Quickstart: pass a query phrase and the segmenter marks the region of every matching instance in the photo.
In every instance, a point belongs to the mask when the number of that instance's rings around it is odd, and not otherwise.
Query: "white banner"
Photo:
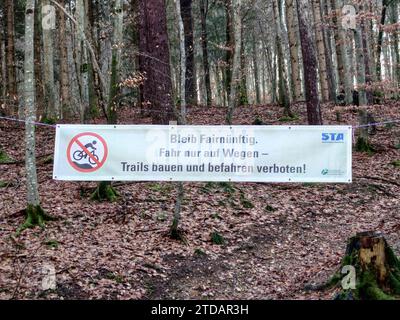
[[[164,126],[142,125],[57,125],[53,177],[57,180],[98,181],[226,181],[249,182],[335,182],[350,183],[352,179],[352,128],[347,126]]]

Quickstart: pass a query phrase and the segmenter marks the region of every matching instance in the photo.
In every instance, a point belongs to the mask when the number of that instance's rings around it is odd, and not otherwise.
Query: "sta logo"
[[[322,142],[325,143],[344,143],[344,134],[342,133],[322,133]]]

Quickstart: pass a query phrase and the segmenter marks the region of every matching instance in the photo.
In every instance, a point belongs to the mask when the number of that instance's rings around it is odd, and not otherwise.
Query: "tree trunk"
[[[241,80],[240,78],[239,97],[239,105],[244,106],[248,105],[249,103],[248,95],[247,76],[247,65],[245,48],[243,32],[243,25],[242,23],[241,32],[241,44],[240,65],[240,74]]]
[[[86,48],[87,64],[88,93],[89,99],[89,103],[86,118],[85,120],[88,120],[97,116],[98,114],[98,98],[96,90],[95,79],[98,74],[95,71],[93,66],[95,58],[97,60],[96,51],[96,41],[93,36],[93,5],[91,0],[85,0],[84,4],[86,11],[85,24],[85,35],[89,40],[92,50],[92,54],[88,52],[88,48],[84,40],[84,44]]]
[[[25,125],[25,141],[26,145],[25,154],[25,159],[27,191],[27,208],[26,212],[27,218],[24,224],[18,228],[17,233],[18,234],[27,228],[37,225],[44,226],[44,221],[49,219],[40,206],[38,187],[36,164],[35,145],[35,126],[33,123],[36,119],[35,96],[34,46],[34,32],[35,0],[27,0],[25,14],[25,38],[24,51],[25,55],[24,62],[24,94],[26,122]]]
[[[181,110],[179,115],[177,110],[176,110],[178,122],[178,125],[182,125],[186,124],[186,83],[187,61],[186,57],[187,55],[185,43],[185,37],[184,24],[182,20],[180,0],[176,0],[176,15],[178,18],[179,31],[180,53],[180,77],[181,81],[180,86],[180,96]],[[170,230],[170,234],[171,238],[179,240],[184,240],[183,234],[179,227],[179,222],[181,218],[181,208],[184,196],[184,191],[183,182],[178,182],[176,185],[177,197],[175,201],[175,208],[173,217],[173,221]]]
[[[59,37],[60,59],[60,80],[61,102],[61,113],[62,117],[67,119],[71,117],[70,94],[70,84],[68,68],[69,61],[68,58],[68,51],[66,35],[66,21],[65,14],[62,10],[59,13]],[[59,3],[65,8],[65,0],[61,0]]]
[[[273,8],[275,24],[276,36],[276,53],[278,61],[277,65],[278,69],[278,74],[279,78],[278,89],[279,105],[283,108],[285,116],[292,117],[292,113],[290,109],[290,102],[288,93],[289,91],[285,76],[284,57],[284,52],[282,46],[283,40],[282,33],[282,29],[283,21],[282,23],[281,4],[281,0],[274,0],[272,4]]]
[[[44,118],[53,121],[59,118],[58,102],[58,98],[56,96],[55,84],[54,71],[54,41],[53,37],[54,29],[49,25],[45,24],[42,28],[43,52],[43,61],[44,95],[44,101],[45,105],[44,112]],[[41,0],[41,18],[44,19],[48,15],[52,12],[47,12],[45,6],[49,7],[50,1],[48,0]]]
[[[232,19],[233,14],[232,1],[234,0],[225,0],[226,20],[226,42],[225,47],[227,48],[225,57],[226,73],[225,77],[226,85],[226,89],[228,97],[230,96],[231,85],[232,83],[233,62],[234,40],[233,30],[237,26],[232,26],[233,22],[233,17]]]
[[[176,15],[178,20],[179,38],[180,65],[179,69],[180,77],[180,104],[181,110],[179,114],[176,108],[178,123],[183,125],[185,121],[182,116],[186,115],[187,94],[186,90],[187,76],[187,56],[188,52],[186,50],[186,38],[183,19],[182,17],[181,6],[180,0],[176,0],[175,5]]]
[[[230,87],[229,101],[228,110],[227,114],[226,119],[227,124],[231,125],[232,123],[234,109],[238,106],[237,92],[240,82],[241,56],[241,31],[242,27],[241,12],[241,0],[232,0],[232,11],[234,31],[234,51],[233,55],[232,76]]]
[[[323,31],[324,41],[327,72],[327,78],[329,89],[329,95],[330,101],[336,101],[336,94],[337,90],[336,79],[333,62],[332,55],[333,57],[333,51],[331,43],[332,33],[330,28],[324,26]],[[325,26],[328,22],[326,18],[330,13],[329,9],[331,5],[328,5],[329,0],[322,0],[322,22]]]
[[[117,124],[117,112],[119,101],[119,93],[120,89],[119,86],[120,76],[121,56],[123,36],[123,18],[124,14],[123,9],[122,0],[114,0],[112,13],[113,21],[112,53],[111,60],[111,64],[110,87],[108,97],[107,115],[108,115],[107,120],[108,124]],[[118,192],[114,189],[109,181],[101,181],[92,196],[92,200],[102,201],[105,200],[111,202],[117,201],[118,196]]]
[[[329,101],[329,87],[327,77],[327,68],[325,46],[323,32],[322,20],[321,13],[321,5],[320,0],[312,0],[313,8],[313,13],[314,13],[316,46],[317,52],[319,77],[321,89],[321,94],[323,102]]]
[[[124,14],[123,9],[122,0],[114,0],[114,4],[112,12],[113,22],[113,36],[112,43],[111,66],[110,85],[108,99],[108,106],[107,111],[109,124],[117,124],[117,112],[119,101],[119,88],[120,76],[121,56],[123,41],[123,18]]]
[[[367,30],[365,18],[361,18],[360,24],[360,29],[362,41],[362,48],[364,56],[364,62],[363,60],[364,65],[365,75],[365,83],[367,87],[365,91],[367,105],[371,105],[373,102],[373,97],[371,89],[369,88],[372,82],[371,70],[370,66],[371,66],[370,60],[371,62],[370,45],[368,35],[368,30]],[[360,6],[360,11],[364,10],[362,5],[360,5]]]
[[[259,44],[255,35],[256,31],[254,28],[253,32],[252,43],[252,48],[254,75],[254,81],[255,91],[256,97],[255,104],[260,105],[261,103],[261,97],[260,80],[259,71],[258,44]]]
[[[352,85],[350,69],[349,68],[350,66],[348,62],[346,50],[346,37],[341,23],[342,17],[341,11],[343,6],[343,0],[331,0],[332,10],[335,14],[334,15],[333,22],[335,26],[335,30],[334,34],[336,50],[338,68],[339,80],[339,93],[344,93],[345,99],[345,104],[349,105],[353,103],[352,92]]]
[[[341,271],[346,267],[355,268],[355,274],[350,274],[342,279],[342,286],[343,290],[336,296],[336,299],[378,300],[389,300],[399,298],[400,292],[400,262],[390,247],[381,233],[371,231],[369,232],[362,232],[353,237],[348,240],[345,257],[343,258]],[[336,279],[340,279],[339,271],[335,276]],[[351,286],[351,280],[354,280]]]
[[[207,24],[208,2],[207,0],[200,0],[200,6],[201,28],[201,39],[203,59],[203,66],[205,83],[206,91],[206,102],[208,107],[211,107],[212,103],[211,81],[210,78],[210,70],[208,54],[208,41]]]
[[[42,26],[41,13],[40,6],[35,8],[35,19],[34,42],[34,51],[35,49],[34,56],[35,69],[36,89],[36,112],[37,116],[40,121],[45,113],[44,92],[44,83],[42,71],[42,32],[41,30]]]
[[[196,104],[197,99],[196,94],[196,74],[194,56],[194,36],[192,10],[192,0],[180,0],[181,6],[181,13],[184,27],[185,41],[186,63],[186,78],[185,82],[186,100],[188,104],[192,105]]]
[[[6,0],[5,3],[7,22],[6,52],[7,78],[7,85],[8,89],[7,91],[11,106],[10,110],[12,114],[16,113],[18,110],[18,95],[17,86],[16,71],[15,48],[15,35],[14,12],[14,0]]]
[[[369,142],[369,134],[374,132],[370,130],[376,130],[375,127],[371,126],[372,127],[363,127],[359,128],[359,132],[356,143],[355,150],[361,152],[365,152],[370,153],[374,152],[374,149]],[[365,110],[359,110],[358,114],[359,118],[359,123],[361,126],[365,126],[370,124],[375,123],[375,121],[370,113],[369,113]]]
[[[27,199],[28,205],[36,206],[39,205],[39,199],[37,179],[36,168],[35,143],[35,127],[33,123],[36,119],[35,108],[35,88],[34,65],[34,22],[35,0],[29,0],[26,2],[25,23],[25,41],[24,80],[24,95],[26,120],[25,127],[26,151],[26,163],[27,185]]]
[[[392,43],[394,55],[393,65],[395,74],[395,80],[397,84],[397,88],[400,89],[400,39],[399,41],[400,34],[400,30],[396,30],[398,31],[393,33],[393,43]],[[393,1],[391,5],[391,23],[394,24],[398,24],[399,22],[399,2],[397,2]],[[397,96],[400,97],[400,92],[398,91]]]
[[[387,9],[388,1],[390,0],[383,0],[382,3],[381,19],[380,21],[378,37],[377,46],[377,50],[376,59],[377,59],[376,63],[376,67],[377,81],[382,81],[382,66],[381,62],[382,48],[383,38],[384,32],[382,27],[385,25]]]
[[[318,92],[317,77],[317,61],[311,39],[310,28],[306,21],[307,5],[307,0],[297,0],[297,11],[299,19],[299,28],[304,68],[305,92],[307,107],[308,123],[311,125],[322,125],[322,119]]]
[[[143,85],[143,96],[144,102],[151,107],[152,117],[153,124],[169,124],[170,120],[174,119],[171,75],[169,49],[169,43],[167,29],[167,24],[165,0],[144,0],[139,3],[140,15],[140,53],[145,56],[141,60],[141,64],[140,69],[146,78]]]
[[[299,57],[299,41],[298,30],[299,30],[297,17],[296,12],[294,8],[294,4],[296,0],[286,0],[286,21],[288,29],[288,35],[290,50],[291,75],[292,91],[293,92],[292,99],[294,103],[302,100],[302,89],[300,72]]]
[[[177,185],[177,198],[175,203],[174,214],[172,224],[170,230],[170,237],[173,239],[186,241],[185,240],[183,233],[179,228],[179,224],[181,217],[182,204],[184,196],[184,187],[182,182],[178,182]]]
[[[119,195],[117,191],[112,187],[111,182],[107,181],[103,181],[98,184],[98,185],[96,189],[92,195],[91,194],[91,199],[97,201],[104,201],[113,202],[117,200]]]
[[[367,35],[369,44],[370,58],[370,66],[371,78],[372,82],[375,82],[377,78],[376,71],[376,47],[377,40],[375,36],[374,25],[374,21],[372,18],[370,21],[366,23]],[[367,3],[368,9],[370,14],[375,14],[374,7],[375,6],[371,3]]]
[[[354,32],[354,36],[356,55],[357,77],[357,81],[359,97],[359,105],[367,105],[368,103],[365,88],[366,84],[365,69],[365,61],[363,45],[361,31],[361,29],[358,25]]]
[[[86,9],[84,4],[84,0],[76,0],[76,12],[75,10],[77,25],[76,24],[77,54],[77,62],[79,75],[78,78],[80,83],[81,91],[81,103],[82,103],[80,112],[81,122],[85,123],[88,121],[89,115],[90,104],[89,97],[89,76],[88,57],[87,48],[84,42],[86,27],[87,26],[86,19]]]
[[[5,49],[3,38],[3,33],[4,32],[0,31],[0,97],[5,97],[6,95],[7,89],[6,74],[6,70],[5,56],[3,53]],[[5,115],[7,110],[4,109],[6,108],[0,108],[0,115]],[[0,23],[0,28],[3,28],[3,23]],[[1,155],[1,151],[0,149],[0,153]]]

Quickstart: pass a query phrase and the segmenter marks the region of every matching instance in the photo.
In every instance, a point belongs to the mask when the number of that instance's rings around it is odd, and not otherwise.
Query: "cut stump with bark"
[[[349,239],[345,256],[342,261],[341,269],[333,276],[330,282],[338,284],[339,280],[343,277],[341,273],[345,266],[355,267],[355,287],[344,289],[343,285],[344,277],[342,280],[342,291],[336,295],[336,299],[378,300],[385,300],[400,299],[400,260],[398,259],[382,234],[374,231],[370,231],[360,233]]]

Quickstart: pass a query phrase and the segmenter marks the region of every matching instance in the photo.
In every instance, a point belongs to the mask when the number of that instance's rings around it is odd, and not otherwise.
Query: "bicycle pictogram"
[[[96,133],[87,132],[78,135],[73,138],[70,142],[67,149],[67,158],[70,165],[76,170],[80,172],[85,172],[87,173],[96,171],[102,167],[106,160],[108,154],[108,150],[107,145],[104,139]]]

